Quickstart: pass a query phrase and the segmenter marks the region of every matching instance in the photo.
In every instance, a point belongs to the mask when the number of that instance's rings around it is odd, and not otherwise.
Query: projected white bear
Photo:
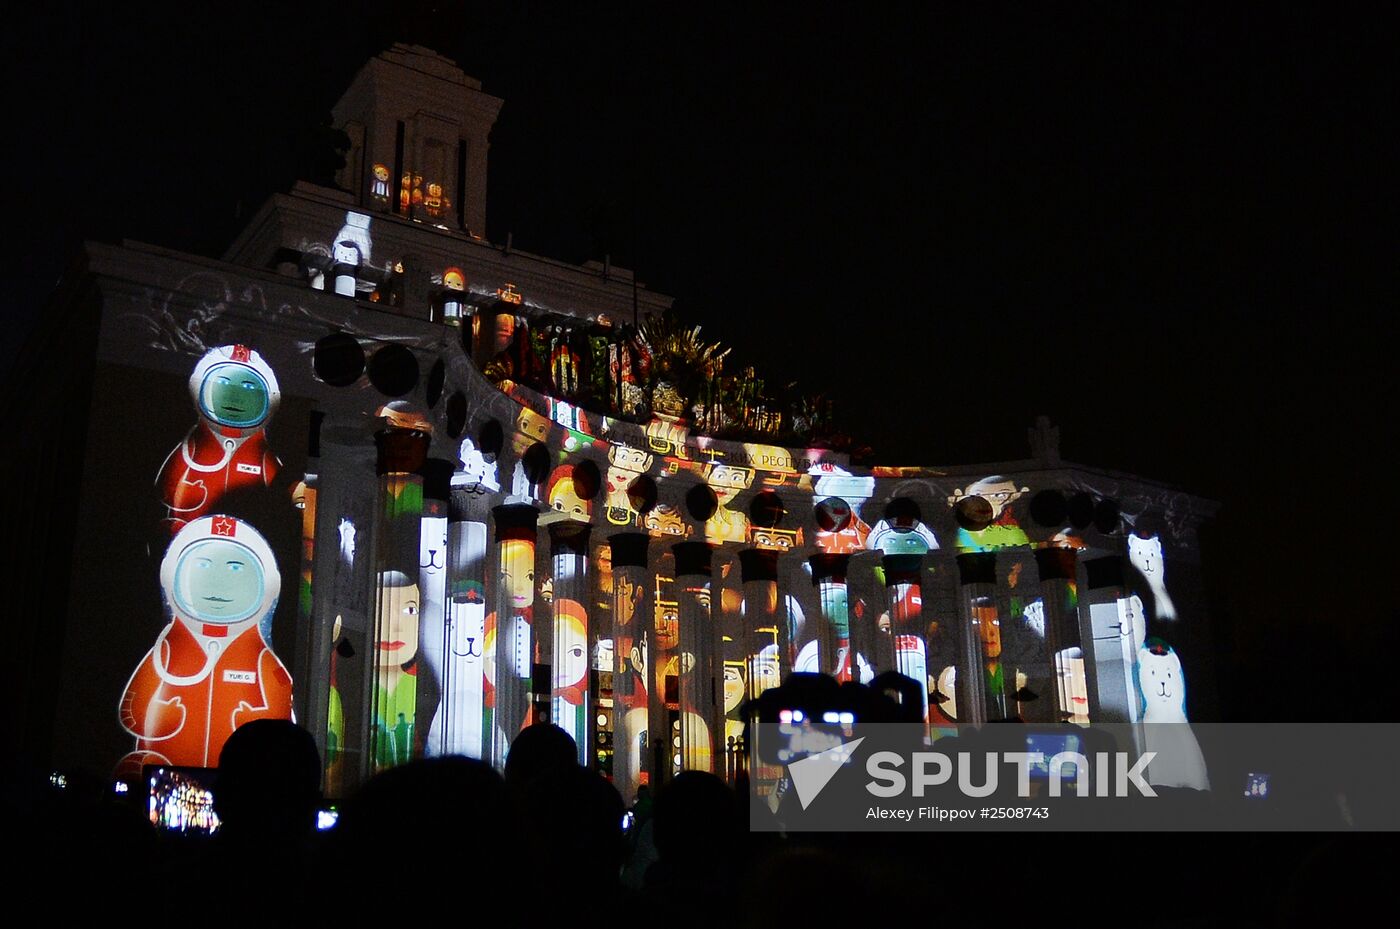
[[[1169,644],[1152,637],[1137,652],[1137,676],[1144,707],[1143,718],[1145,738],[1144,751],[1158,753],[1147,768],[1147,782],[1155,786],[1178,787],[1208,790],[1209,784],[1205,762],[1197,741],[1188,723],[1185,708],[1185,679],[1179,657]]]
[[[1129,557],[1131,562],[1141,573],[1148,583],[1153,597],[1156,619],[1170,621],[1175,620],[1177,616],[1174,606],[1167,592],[1165,577],[1165,568],[1161,542],[1157,535],[1145,539],[1131,534],[1128,540]]]

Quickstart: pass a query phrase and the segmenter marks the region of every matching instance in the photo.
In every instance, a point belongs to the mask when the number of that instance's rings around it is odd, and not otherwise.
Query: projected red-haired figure
[[[215,509],[223,497],[235,489],[270,485],[281,463],[268,447],[265,429],[278,407],[280,392],[275,374],[258,353],[242,345],[225,345],[210,350],[201,358],[190,376],[189,389],[200,419],[162,464],[156,483],[168,513],[164,521],[173,535],[189,522]]]
[[[215,767],[225,740],[237,727],[258,718],[290,719],[292,695],[290,676],[261,633],[260,622],[275,610],[281,583],[273,553],[264,538],[246,522],[216,514],[189,522],[173,539],[159,568],[162,591],[171,618],[128,682],[119,706],[120,725],[137,738],[136,750],[124,758],[118,770],[124,775],[138,773],[142,764]]]

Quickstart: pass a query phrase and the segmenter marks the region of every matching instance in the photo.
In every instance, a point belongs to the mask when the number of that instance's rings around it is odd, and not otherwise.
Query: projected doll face
[[[681,537],[686,535],[687,527],[679,513],[674,507],[666,504],[659,504],[647,513],[645,520],[645,525],[650,534],[657,536],[668,536]]]
[[[561,612],[555,621],[556,653],[555,657],[556,667],[555,673],[557,686],[573,687],[580,685],[586,678],[589,664],[587,655],[586,632],[578,616]]]
[[[574,481],[570,478],[560,478],[550,490],[548,502],[550,506],[558,512],[564,513],[576,519],[587,520],[589,513],[589,504],[576,494]]]
[[[533,443],[544,441],[548,434],[550,426],[550,420],[527,408],[521,408],[516,420],[516,434],[513,439],[513,448],[517,455],[523,454]]]
[[[770,528],[752,527],[751,532],[751,539],[754,546],[760,548],[779,551],[791,551],[795,543],[796,531]]]
[[[474,664],[481,660],[484,643],[484,630],[485,610],[480,602],[462,605],[450,625],[450,647],[454,655],[467,660],[467,664]],[[477,597],[482,597],[478,588]]]
[[[746,690],[743,667],[739,665],[726,663],[723,670],[724,711],[728,713],[733,712],[743,702]]]
[[[608,456],[611,467],[609,469],[609,491],[622,491],[636,474],[644,473],[652,466],[652,455],[642,450],[619,445],[612,445],[609,449]],[[630,473],[615,486],[612,482],[614,469]]]
[[[983,645],[985,657],[993,660],[1001,655],[1002,647],[999,620],[996,610],[994,606],[982,607],[973,607],[973,618],[978,627],[978,633]]]
[[[667,604],[658,602],[656,609],[657,639],[658,647],[662,649],[674,649],[678,644],[678,607],[674,604]]]
[[[1010,480],[990,478],[975,483],[967,489],[967,496],[979,496],[991,503],[993,520],[999,518],[1006,509],[1026,491],[1022,488],[1018,488],[1016,482]]]
[[[419,637],[419,611],[420,597],[418,584],[409,584],[404,586],[382,588],[379,595],[380,637],[376,644],[376,665],[381,666],[402,666],[415,656]]]
[[[268,387],[262,376],[251,368],[240,364],[228,363],[213,366],[205,376],[200,392],[201,413],[223,425],[233,427],[248,427],[257,425],[265,419],[269,407]]]
[[[516,610],[524,610],[532,605],[534,593],[534,551],[532,543],[522,540],[508,540],[502,543],[500,575],[502,583],[510,598],[511,606]]]
[[[759,693],[778,686],[780,682],[780,672],[776,646],[767,646],[754,656],[753,661],[755,690]]]
[[[1159,719],[1171,714],[1179,713],[1183,705],[1184,683],[1179,657],[1171,647],[1160,642],[1155,642],[1140,648],[1138,654],[1140,687],[1148,708]]]
[[[251,550],[236,542],[220,540],[206,540],[191,546],[181,557],[175,571],[174,596],[177,604],[183,612],[206,623],[225,624],[238,622],[253,616],[262,601],[264,580],[262,564]]]
[[[1143,539],[1131,534],[1128,540],[1129,555],[1131,563],[1150,581],[1159,581],[1162,576],[1163,555],[1159,537],[1155,536],[1149,539]]]
[[[931,544],[927,529],[920,523],[913,529],[893,528],[881,522],[880,531],[871,536],[869,544],[888,555],[921,555],[938,546]]]
[[[461,291],[465,290],[465,277],[462,271],[452,267],[443,273],[443,286],[450,290],[457,291]]]
[[[390,174],[389,170],[385,165],[379,164],[373,165],[373,173],[376,180],[387,183]]]
[[[748,468],[724,465],[716,465],[707,478],[707,483],[714,492],[721,506],[727,505],[742,491],[748,488],[752,481],[754,472]]]

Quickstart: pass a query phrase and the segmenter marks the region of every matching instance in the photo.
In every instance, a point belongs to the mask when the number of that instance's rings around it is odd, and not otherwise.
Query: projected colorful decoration
[[[985,551],[1029,545],[1029,540],[1014,516],[1012,505],[1030,490],[1012,479],[998,475],[983,478],[967,486],[966,490],[958,489],[948,497],[948,504],[956,509],[959,517],[958,548],[967,551]]]
[[[749,529],[749,519],[743,512],[729,507],[736,497],[752,485],[755,471],[751,468],[719,464],[709,466],[706,476],[706,483],[713,492],[717,501],[716,509],[705,523],[705,539],[712,544],[747,541]]]
[[[167,457],[156,480],[167,514],[164,522],[173,535],[187,523],[213,510],[228,493],[245,488],[270,486],[281,464],[268,446],[265,428],[277,411],[280,395],[276,374],[257,352],[239,343],[211,349],[198,361],[189,379],[189,392],[200,418],[182,441]]]
[[[101,307],[92,408],[83,428],[92,467],[54,519],[76,527],[75,572],[63,585],[69,638],[119,655],[121,679],[145,656],[122,700],[114,680],[91,711],[70,709],[106,678],[93,649],[71,648],[48,699],[64,714],[54,753],[77,758],[83,728],[106,764],[125,754],[172,764],[210,765],[237,720],[292,714],[291,683],[272,651],[297,655],[296,715],[322,749],[327,793],[346,798],[379,771],[424,755],[467,754],[499,767],[523,726],[548,719],[577,740],[581,761],[612,777],[627,800],[689,766],[772,785],[772,774],[739,753],[746,704],[796,672],[829,675],[841,686],[903,671],[899,699],[920,701],[931,726],[1019,717],[1037,724],[1133,722],[1146,634],[1166,632],[1190,656],[1211,646],[1203,624],[1196,532],[1212,505],[1160,484],[1061,462],[1048,424],[1034,433],[1032,457],[1009,466],[881,467],[836,426],[830,403],[745,362],[666,310],[669,299],[610,262],[575,267],[433,227],[445,223],[484,229],[484,134],[445,132],[433,107],[364,122],[334,197],[294,188],[230,252],[253,271],[144,251],[109,285],[121,248],[86,267]],[[111,611],[157,597],[148,533],[161,520],[156,555],[170,545],[164,629]],[[1211,707],[1208,663],[1193,673],[1193,706]],[[199,546],[211,579],[201,582],[180,552]],[[281,577],[298,598],[273,612]],[[396,119],[403,119],[403,146],[391,144]],[[397,93],[366,96],[397,107]]]
[[[1143,717],[1144,751],[1158,753],[1148,766],[1147,781],[1151,785],[1208,790],[1210,786],[1205,761],[1186,714],[1186,686],[1184,672],[1178,655],[1170,645],[1158,638],[1150,638],[1138,652],[1137,676],[1144,707]]]
[[[450,215],[451,201],[446,195],[443,186],[439,183],[431,181],[427,184],[427,193],[422,199],[422,207],[424,216],[430,220],[438,221]]]
[[[1154,617],[1159,620],[1170,621],[1176,619],[1176,610],[1167,592],[1164,561],[1161,542],[1158,536],[1154,535],[1149,538],[1143,538],[1134,534],[1128,537],[1128,548],[1130,561],[1142,574],[1147,582],[1153,599]]]
[[[381,205],[387,205],[390,198],[389,184],[391,173],[387,165],[375,163],[372,169],[371,196],[374,201]]]
[[[137,739],[135,750],[120,763],[122,773],[138,773],[142,764],[161,764],[187,767],[214,767],[224,743],[236,728],[255,719],[290,719],[292,691],[290,677],[263,635],[259,624],[275,610],[281,581],[274,555],[264,538],[250,525],[230,516],[204,516],[187,523],[170,543],[159,569],[162,595],[171,618],[129,680],[119,705],[119,723]]]
[[[545,504],[557,512],[574,519],[587,521],[591,514],[591,502],[578,495],[575,485],[573,465],[561,465],[550,474]]]
[[[552,693],[552,721],[571,735],[576,745],[583,746],[589,742],[587,712],[587,691],[589,667],[587,617],[584,607],[575,601],[561,598],[554,606],[554,655]]]
[[[507,530],[507,535],[498,542],[498,570],[494,586],[496,590],[496,609],[487,616],[485,624],[485,662],[486,686],[484,701],[491,723],[487,730],[492,734],[491,759],[502,763],[510,741],[529,721],[531,675],[534,656],[533,617],[535,593],[535,551],[533,509],[518,505],[501,509],[525,511],[529,519]]]
[[[837,465],[823,464],[814,465],[810,473],[816,477],[813,487],[813,496],[816,501],[817,545],[826,554],[847,554],[866,549],[871,528],[861,519],[860,509],[874,492],[875,482],[873,476],[856,477]]]
[[[385,571],[379,577],[378,639],[375,643],[375,678],[376,682],[374,732],[375,764],[381,768],[404,763],[415,755],[417,681],[415,660],[419,644],[421,592],[417,581],[400,571]]]
[[[622,527],[635,526],[638,522],[638,514],[633,500],[629,493],[635,480],[650,470],[654,457],[646,452],[620,445],[611,445],[608,451],[609,466],[606,475],[606,485],[605,516],[609,524]]]

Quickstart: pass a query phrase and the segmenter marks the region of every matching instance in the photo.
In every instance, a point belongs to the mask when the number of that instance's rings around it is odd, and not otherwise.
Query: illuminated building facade
[[[1028,460],[962,467],[870,467],[853,463],[820,407],[773,403],[751,371],[725,370],[725,352],[672,321],[668,300],[608,264],[568,265],[483,240],[488,136],[501,103],[449,62],[421,48],[397,47],[366,65],[334,112],[352,144],[339,191],[302,184],[269,200],[219,262],[141,245],[92,246],[58,295],[50,342],[34,358],[65,352],[78,379],[40,363],[27,373],[57,405],[26,412],[23,460],[42,463],[17,532],[35,531],[34,578],[54,599],[40,654],[24,669],[27,739],[61,766],[213,765],[228,733],[251,718],[296,716],[323,748],[329,795],[343,795],[377,770],[417,757],[460,752],[498,763],[521,726],[548,719],[574,735],[582,761],[609,773],[625,797],[686,767],[732,776],[742,763],[743,703],[798,671],[866,682],[889,670],[912,678],[929,727],[1012,718],[1041,723],[1138,720],[1144,709],[1136,669],[1172,653],[1191,680],[1190,712],[1210,715],[1212,683],[1196,535],[1212,504],[1145,479],[1061,462],[1054,428],[1038,423]]]

